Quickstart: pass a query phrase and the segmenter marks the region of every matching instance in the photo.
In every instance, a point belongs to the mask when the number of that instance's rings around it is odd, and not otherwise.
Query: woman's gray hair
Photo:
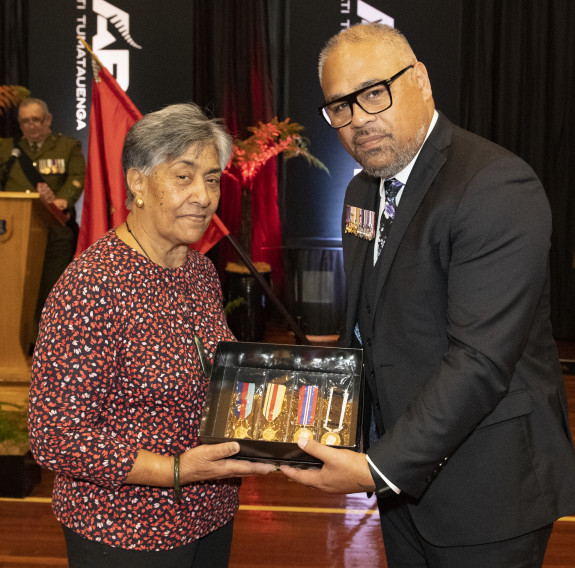
[[[214,145],[220,166],[223,171],[228,163],[233,150],[232,138],[225,129],[221,120],[208,118],[195,103],[173,104],[146,115],[132,126],[125,138],[122,156],[122,164],[127,191],[126,207],[130,209],[135,198],[127,184],[127,173],[132,167],[148,176],[160,164],[173,161],[182,155],[192,146],[196,146],[199,154],[207,145]]]
[[[400,56],[405,59],[407,66],[407,61],[415,61],[416,59],[412,49],[406,37],[398,30],[390,26],[377,22],[364,24],[356,24],[346,29],[331,37],[326,43],[320,53],[318,64],[318,73],[321,84],[323,68],[326,60],[333,50],[346,43],[361,43],[365,41],[373,40],[380,41],[385,44],[390,53]]]

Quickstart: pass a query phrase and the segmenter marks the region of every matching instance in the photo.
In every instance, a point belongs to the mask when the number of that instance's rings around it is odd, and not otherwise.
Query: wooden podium
[[[53,205],[46,202],[36,192],[0,192],[0,383],[30,383],[31,359],[28,352],[34,331],[34,318],[49,228],[58,224],[65,225],[66,215]]]

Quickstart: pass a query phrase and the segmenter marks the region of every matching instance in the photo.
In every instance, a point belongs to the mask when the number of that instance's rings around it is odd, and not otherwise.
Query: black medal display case
[[[211,377],[200,429],[200,441],[206,445],[234,440],[240,442],[240,453],[233,458],[305,466],[319,465],[320,461],[301,450],[297,444],[299,437],[307,437],[324,444],[356,451],[360,451],[361,415],[363,393],[362,350],[349,348],[270,344],[246,342],[219,342],[212,367],[203,370]],[[204,358],[204,367],[209,367]]]

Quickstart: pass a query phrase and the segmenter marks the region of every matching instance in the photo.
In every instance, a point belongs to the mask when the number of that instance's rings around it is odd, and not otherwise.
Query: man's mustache
[[[358,144],[360,139],[369,136],[375,135],[383,137],[394,138],[391,132],[385,130],[374,128],[369,129],[363,129],[355,132],[352,140],[353,144]]]

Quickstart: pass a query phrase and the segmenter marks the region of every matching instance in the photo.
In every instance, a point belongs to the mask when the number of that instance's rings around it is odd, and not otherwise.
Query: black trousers
[[[117,548],[87,539],[79,535],[67,527],[63,526],[68,556],[69,568],[228,568],[233,532],[233,520],[227,524],[199,540],[187,545],[163,551],[140,551]]]
[[[478,545],[447,547],[434,546],[423,539],[415,527],[408,509],[400,497],[392,497],[378,501],[384,544],[389,568],[541,568],[552,529],[551,525],[515,538],[497,542]]]
[[[77,241],[78,227],[74,221],[70,221],[67,225],[55,227],[49,231],[44,260],[35,314],[34,330],[30,339],[31,344],[35,342],[38,331],[38,326],[43,308],[47,298],[51,290],[74,257]]]

